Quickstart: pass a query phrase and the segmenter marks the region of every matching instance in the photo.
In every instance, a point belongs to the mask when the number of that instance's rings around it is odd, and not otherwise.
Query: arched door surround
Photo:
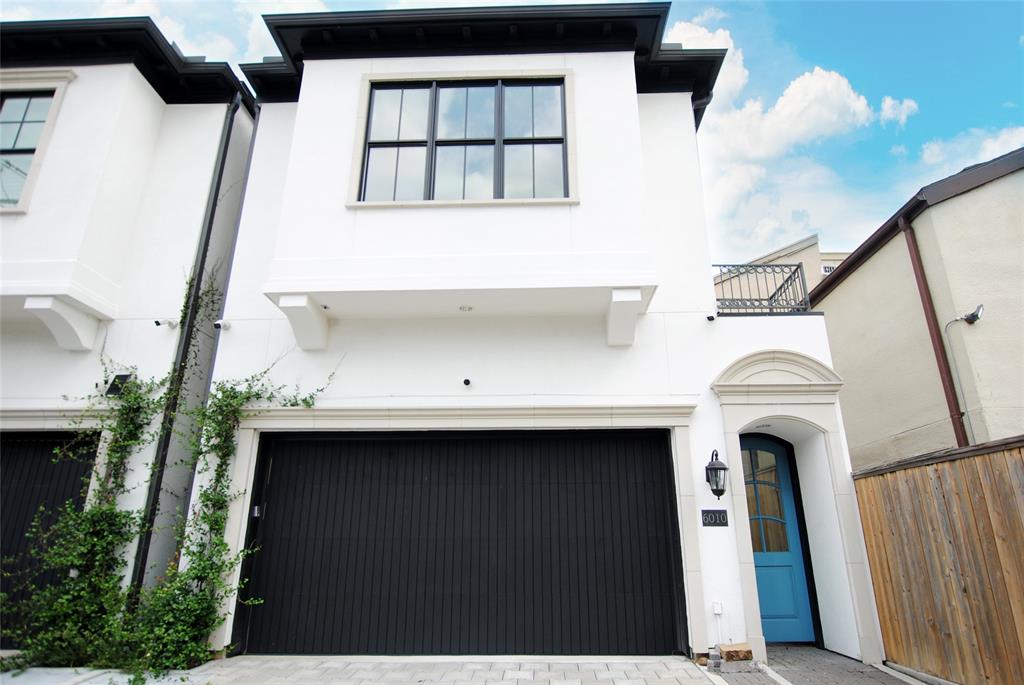
[[[826,648],[869,663],[881,663],[883,652],[856,499],[837,397],[843,380],[822,361],[792,350],[765,350],[742,357],[726,368],[711,385],[721,405],[725,436],[726,463],[730,465],[729,493],[736,523],[735,532],[747,638],[757,659],[766,658],[744,479],[740,435],[753,432],[770,433],[793,444],[800,489],[808,523],[808,545],[820,610],[822,641]]]

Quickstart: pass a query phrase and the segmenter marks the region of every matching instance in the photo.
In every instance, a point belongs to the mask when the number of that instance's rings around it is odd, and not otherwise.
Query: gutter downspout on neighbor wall
[[[130,595],[135,598],[145,579],[153,527],[158,511],[164,473],[174,431],[173,427],[188,358],[189,344],[193,336],[203,283],[203,279],[225,167],[235,119],[242,102],[241,94],[236,94],[227,108],[217,152],[216,166],[207,200],[199,246],[191,275],[191,287],[187,295],[188,299],[174,360],[171,387],[179,387],[179,395],[165,408],[144,513],[143,526],[135,556],[130,586]]]
[[[925,318],[932,347],[935,357],[952,427],[955,435],[958,447],[964,447],[969,445],[963,414],[957,395],[949,362],[948,351],[943,340],[914,230],[910,223],[904,215],[899,215],[898,224],[906,239],[910,259]]]

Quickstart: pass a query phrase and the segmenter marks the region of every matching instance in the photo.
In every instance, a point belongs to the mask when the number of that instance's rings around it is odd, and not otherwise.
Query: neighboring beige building
[[[849,254],[844,252],[821,252],[816,233],[742,265],[720,265],[715,280],[716,295],[720,301],[727,301],[749,313],[765,311],[775,304],[796,309],[806,309],[806,296],[824,277],[832,272]]]
[[[851,253],[845,252],[822,252],[819,245],[818,234],[814,234],[786,246],[752,261],[753,264],[775,265],[780,264],[802,264],[808,288],[813,289],[845,259]]]
[[[924,187],[809,293],[812,310],[824,312],[835,368],[845,381],[840,397],[854,471],[951,447],[975,444],[1024,433],[1024,147]],[[983,317],[972,322],[977,306],[984,305]]]

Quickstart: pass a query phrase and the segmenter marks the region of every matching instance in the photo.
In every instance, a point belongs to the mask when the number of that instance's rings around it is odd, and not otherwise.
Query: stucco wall
[[[952,198],[926,210],[914,222],[940,325],[974,310],[978,304],[985,304],[984,317],[974,325],[957,322],[949,326],[947,340],[951,362],[956,364],[964,408],[968,414],[966,427],[975,444],[1024,433],[1024,171],[1018,171],[962,195]]]
[[[956,445],[904,237],[898,234],[821,301],[815,308],[825,312],[829,341],[837,371],[846,383],[840,393],[853,468],[858,469]]]
[[[317,413],[345,408],[522,407],[696,404],[678,468],[694,494],[695,509],[679,513],[687,525],[695,525],[700,508],[730,508],[704,486],[704,465],[713,449],[724,450],[722,413],[710,384],[724,368],[750,352],[767,348],[794,349],[831,364],[822,316],[760,317],[706,320],[714,302],[692,111],[688,94],[635,95],[631,54],[475,56],[475,70],[572,68],[576,133],[569,141],[578,155],[578,205],[357,209],[345,205],[356,134],[352,129],[363,75],[374,69],[432,72],[464,66],[464,59],[308,62],[299,103],[263,105],[224,314],[232,328],[221,333],[215,371],[217,379],[240,378],[272,366],[267,379],[306,392],[322,385],[335,368],[336,378],[318,397],[316,410],[294,420],[260,424],[273,431],[302,427]],[[650,253],[658,289],[647,313],[639,317],[635,344],[626,348],[607,345],[603,315],[557,316],[480,316],[477,312],[439,316],[332,317],[326,349],[307,352],[298,348],[289,321],[263,293],[276,259],[335,262],[372,256],[381,266],[380,281],[400,277],[402,265],[458,264],[458,258],[490,257],[507,266],[524,254],[553,256],[552,262],[581,251]],[[703,603],[693,608],[712,629],[702,640],[742,641],[747,634],[734,528],[699,528]],[[459,419],[423,418],[419,428],[459,428]],[[423,288],[443,286],[444,273],[417,282]],[[251,486],[243,468],[233,484],[242,492]],[[518,285],[529,285],[533,274],[525,270]],[[721,602],[723,615],[716,619],[711,602]],[[729,509],[731,520],[744,513]]]
[[[113,372],[136,366],[141,377],[162,378],[170,369],[181,329],[153,325],[155,320],[178,318],[198,246],[226,105],[165,105],[132,65],[74,67],[76,78],[68,84],[27,213],[2,215],[0,279],[4,288],[0,334],[0,408],[3,428],[24,427],[21,416],[53,416],[85,407],[87,396],[99,390],[105,363]],[[100,322],[91,351],[62,350],[44,325],[23,309],[24,295],[60,295],[53,290],[53,269],[70,264],[72,271],[84,265],[101,276],[110,299],[110,319]],[[124,504],[137,509],[144,501],[152,448],[138,458],[129,480],[134,488]],[[7,286],[17,284],[19,295],[8,294]],[[55,428],[62,424],[54,417],[44,427]]]

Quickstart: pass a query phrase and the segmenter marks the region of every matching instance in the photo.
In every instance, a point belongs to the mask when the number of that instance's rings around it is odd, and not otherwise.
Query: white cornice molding
[[[66,84],[76,79],[76,74],[73,70],[65,68],[26,68],[8,69],[0,69],[0,84],[4,89],[15,88],[33,88],[43,85]]]
[[[391,429],[425,429],[479,428],[488,429],[518,428],[670,427],[688,425],[696,404],[632,405],[592,406],[449,407],[311,408],[276,408],[256,409],[242,420],[242,428],[269,430]]]
[[[84,417],[83,410],[69,409],[64,410],[50,409],[0,409],[0,427],[4,430],[76,430],[93,428],[99,425],[101,418],[95,410],[90,410],[90,416]]]

